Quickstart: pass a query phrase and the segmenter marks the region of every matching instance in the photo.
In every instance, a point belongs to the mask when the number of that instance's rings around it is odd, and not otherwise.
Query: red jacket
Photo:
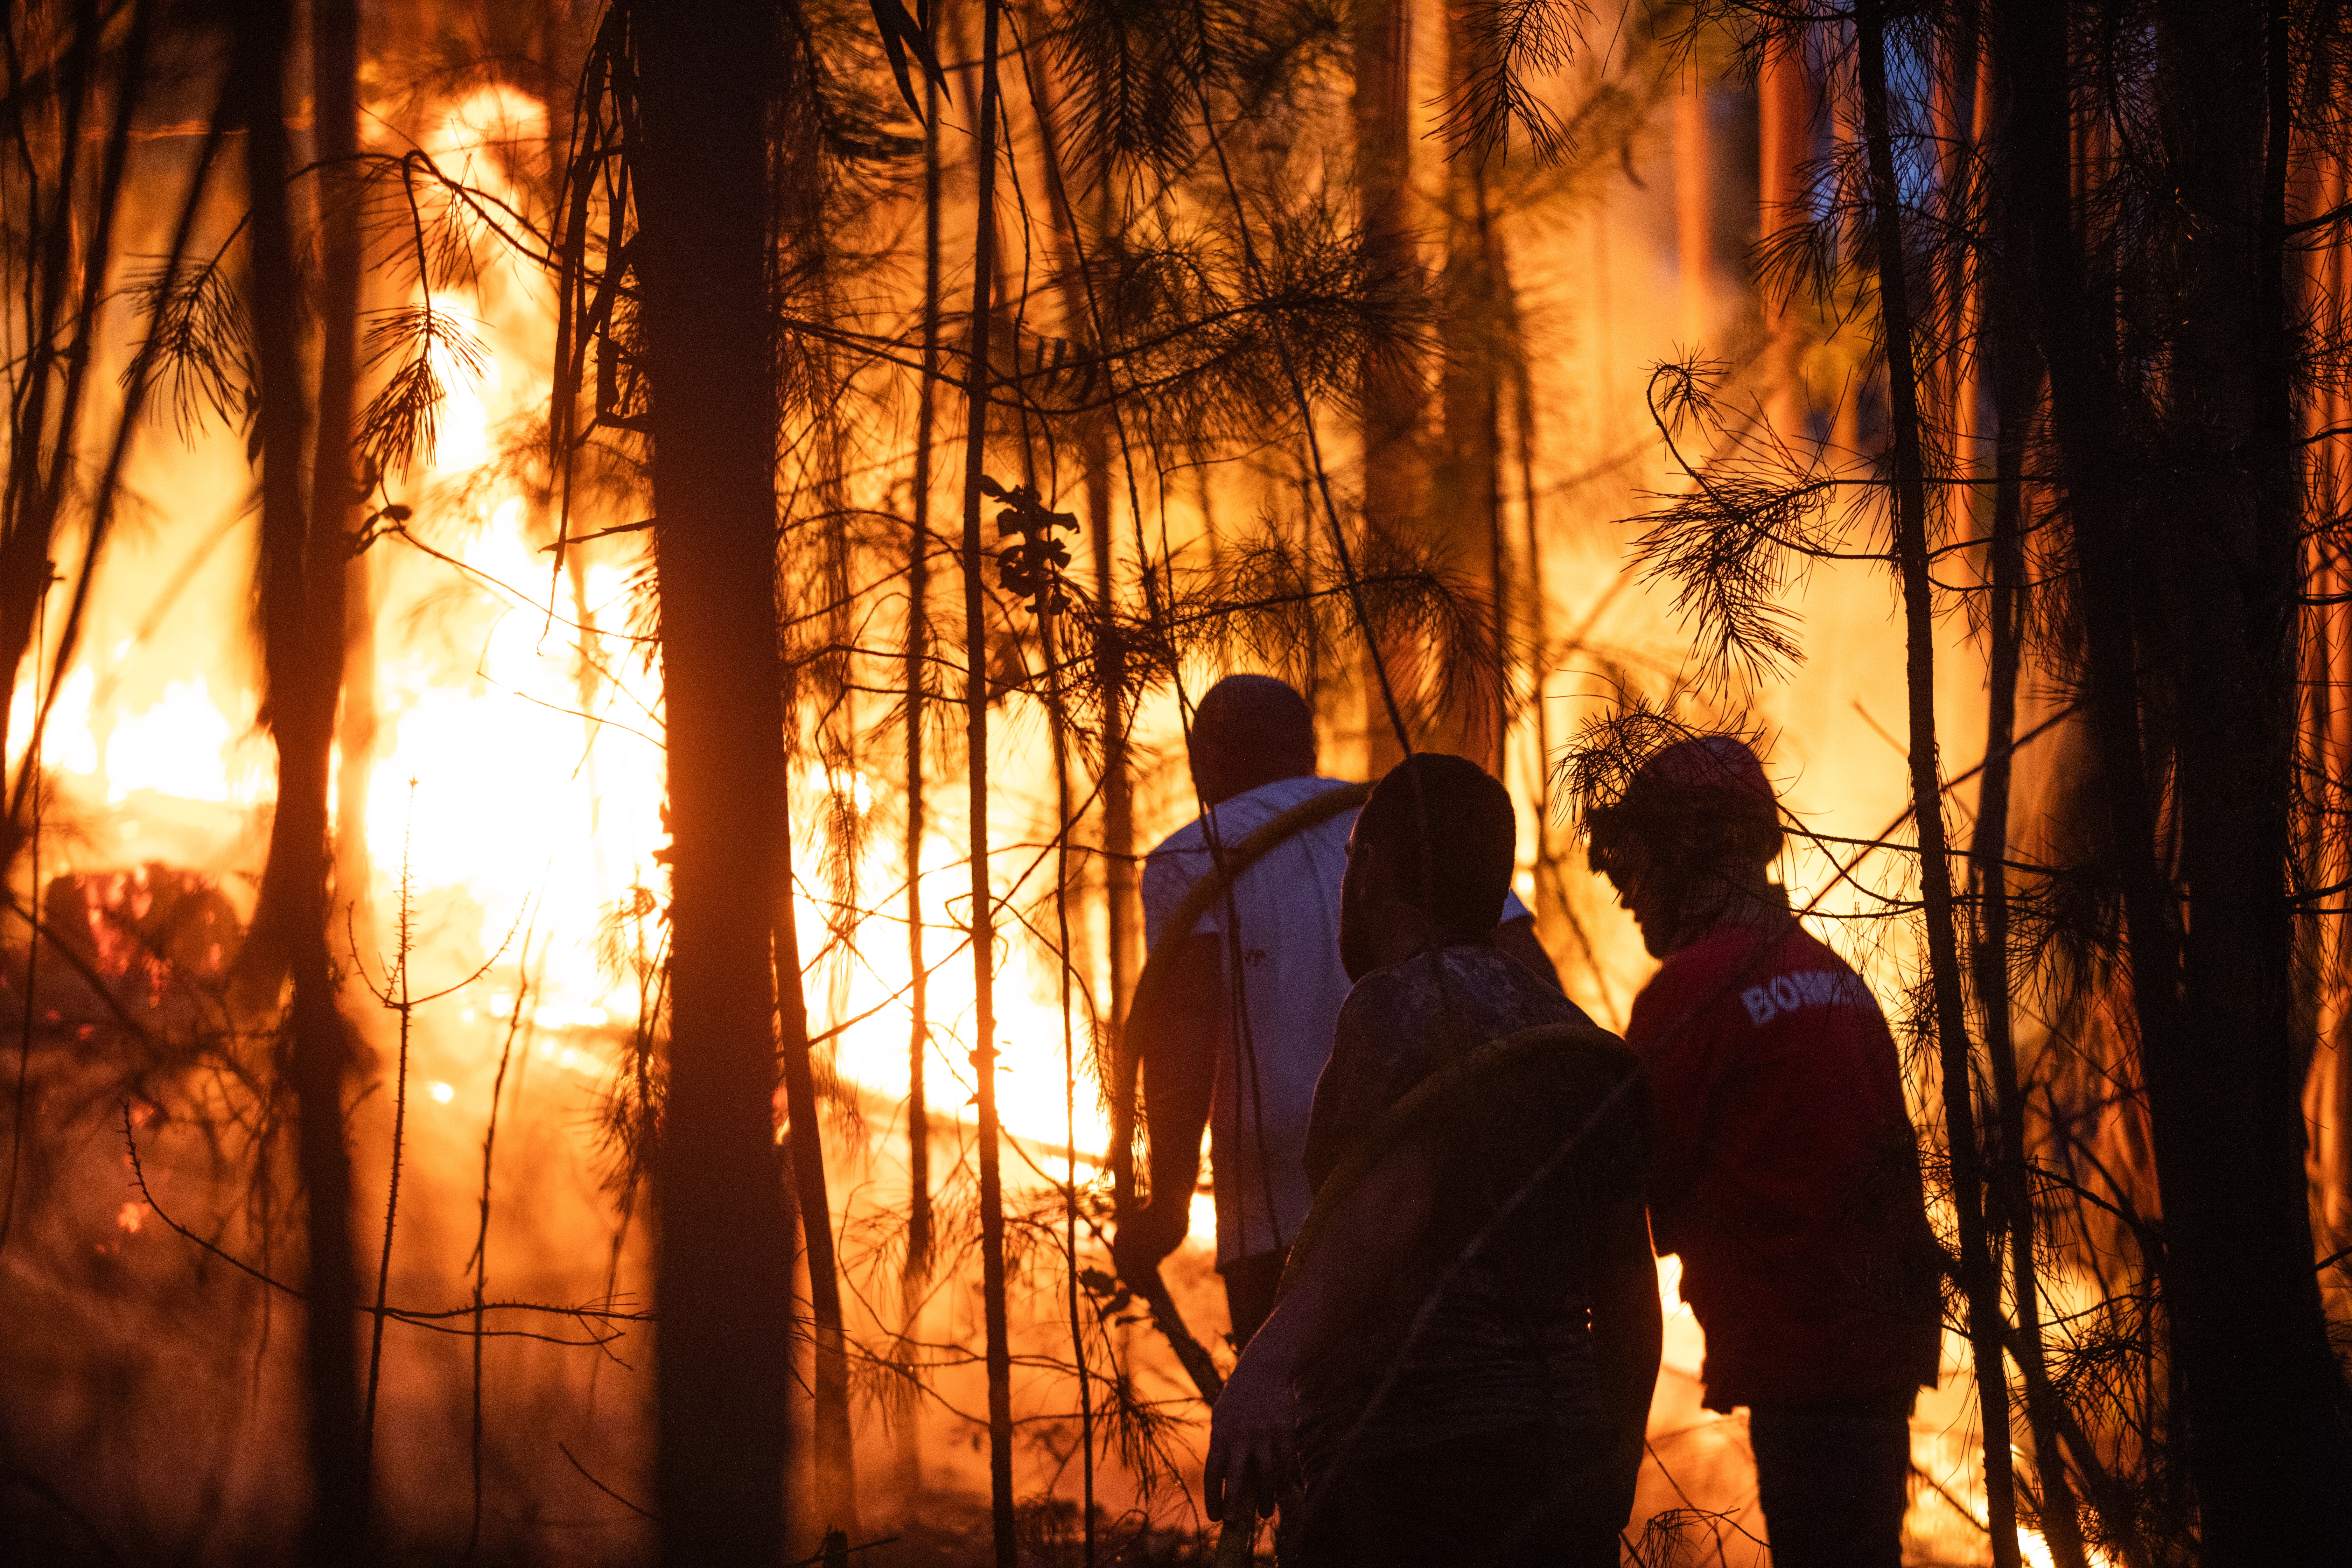
[[[1635,1002],[1626,1038],[1649,1070],[1654,1114],[1650,1207],[1658,1248],[1683,1257],[1682,1293],[1706,1332],[1706,1404],[1721,1411],[1753,1404],[1905,1399],[1937,1375],[1940,1332],[1937,1268],[1895,1047],[1874,997],[1845,962],[1794,922],[1720,926],[1671,955]]]

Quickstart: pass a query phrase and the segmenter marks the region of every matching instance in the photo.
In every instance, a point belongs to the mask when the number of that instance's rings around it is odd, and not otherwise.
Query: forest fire
[[[2301,1562],[2352,1527],[2352,1298],[2344,451],[2347,51],[2333,13],[2306,4],[1567,6],[923,5],[127,0],[11,8],[0,65],[0,298],[10,395],[1,525],[1,1065],[10,1142],[0,1232],[0,1557],[53,1563],[754,1562],[1064,1568],[1278,1560],[1224,1457],[1281,1397],[1306,1463],[1279,1490],[1285,1563],[1346,1561],[1326,1506],[1444,1525],[1397,1560],[1483,1562],[1496,1455],[1552,1459],[1591,1561],[1738,1568],[1803,1556],[1808,1520],[1883,1511],[1869,1561],[2084,1568]],[[1467,811],[1415,795],[1416,880],[1345,781],[1423,780],[1429,754],[1466,756],[1516,813],[1504,923],[1441,938],[1440,899],[1478,858]],[[1430,1398],[1414,1357],[1458,1349],[1453,1297],[1572,1281],[1520,1330],[1559,1405],[1528,1430]],[[1452,1055],[1352,1123],[1341,999],[1410,964],[1378,944],[1408,919]],[[1588,1112],[1539,1074],[1448,1121],[1431,1110],[1534,1038],[1633,1065]],[[1769,833],[1735,886],[1717,795],[1657,783],[1687,748],[1745,759]],[[1750,927],[1815,955],[1782,975],[1747,965],[1662,1026],[1694,952]],[[1461,1039],[1456,950],[1511,953],[1517,1023]],[[1756,1047],[1692,1102],[1674,1064],[1713,1012],[1813,1054]],[[1278,676],[1306,739],[1228,717],[1207,695],[1232,674]],[[1396,1489],[1379,1477],[1388,1399],[1441,1427]],[[1600,1248],[1602,1184],[1669,1254]],[[1710,1225],[1780,1272],[1728,1293]],[[1832,1203],[1784,1195],[1850,1142]],[[1315,1399],[1375,1386],[1342,1442]]]

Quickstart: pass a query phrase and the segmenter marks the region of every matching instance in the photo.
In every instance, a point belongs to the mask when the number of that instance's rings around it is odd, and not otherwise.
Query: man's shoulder
[[[1403,976],[1396,973],[1401,966],[1393,963],[1373,970],[1352,981],[1342,1001],[1337,1026],[1341,1038],[1396,1022],[1400,1006],[1410,999],[1411,990]]]
[[[1656,1017],[1663,1010],[1682,1017],[1699,1013],[1738,1018],[1757,1027],[1793,1015],[1821,1009],[1854,1008],[1880,1016],[1878,1000],[1854,969],[1837,952],[1792,920],[1779,930],[1745,925],[1720,927],[1668,957],[1643,993],[1642,1011]]]
[[[1589,1024],[1592,1021],[1579,1006],[1501,950],[1482,943],[1446,948],[1443,956],[1443,985],[1459,988],[1454,996],[1475,1016],[1511,1029],[1546,1024]],[[1445,1005],[1438,968],[1425,952],[1369,972],[1352,986],[1342,1007],[1342,1026],[1387,1034],[1423,1032],[1431,1026]]]
[[[1346,786],[1347,781],[1309,774],[1269,783],[1227,799],[1165,837],[1149,854],[1148,859],[1172,861],[1207,853],[1207,826],[1213,820],[1220,844],[1231,846],[1285,811],[1331,790]]]
[[[1654,993],[1669,994],[1716,984],[1733,978],[1747,980],[1769,975],[1793,958],[1816,951],[1834,958],[1833,953],[1805,931],[1801,923],[1790,917],[1767,923],[1728,923],[1714,927],[1665,957],[1646,988]]]
[[[1449,976],[1477,991],[1487,1008],[1497,1015],[1525,1019],[1524,1026],[1549,1024],[1591,1025],[1593,1021],[1586,1012],[1554,985],[1501,948],[1486,944],[1466,944],[1447,950]]]

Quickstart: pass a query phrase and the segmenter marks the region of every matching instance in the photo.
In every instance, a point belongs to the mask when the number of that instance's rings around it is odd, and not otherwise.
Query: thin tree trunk
[[[1493,219],[1488,163],[1498,153],[1475,140],[1452,149],[1444,164],[1445,253],[1439,282],[1442,302],[1435,429],[1422,429],[1412,371],[1377,351],[1365,375],[1367,522],[1406,533],[1460,571],[1486,624],[1486,657],[1445,667],[1424,638],[1393,639],[1382,651],[1398,688],[1428,700],[1429,747],[1470,757],[1498,775],[1503,772],[1510,711],[1503,617],[1501,385],[1510,350],[1502,322],[1500,241]],[[1363,144],[1360,178],[1367,225],[1379,214],[1383,268],[1407,267],[1414,254],[1401,191],[1390,191],[1386,182],[1409,176],[1410,147],[1374,140]],[[1381,104],[1373,89],[1409,71],[1410,6],[1400,0],[1385,34],[1364,33],[1358,45],[1400,51],[1395,59],[1359,58],[1360,136],[1391,137],[1402,105]],[[1471,5],[1452,2],[1433,13],[1444,27],[1448,79],[1454,92],[1465,92],[1495,62]],[[1374,489],[1381,468],[1426,479],[1426,490]],[[1394,450],[1384,456],[1370,444],[1378,427]],[[1375,388],[1394,408],[1369,399]]]
[[[1759,109],[1759,246],[1769,245],[1777,235],[1801,219],[1795,207],[1800,195],[1799,169],[1810,152],[1806,108],[1806,68],[1801,47],[1788,47],[1772,53],[1759,68],[1757,88]],[[1775,284],[1764,289],[1762,304],[1770,342],[1767,409],[1769,424],[1780,439],[1791,444],[1811,439],[1807,396],[1799,372],[1796,315],[1788,309],[1785,286]]]
[[[2147,1553],[2134,1512],[2049,1374],[2036,1262],[2038,1224],[2023,1092],[2019,1080],[2009,968],[2012,927],[2007,868],[2017,695],[2028,619],[2025,462],[2045,374],[2027,324],[2031,312],[2017,264],[2029,240],[2016,203],[1995,199],[1993,267],[1962,278],[1967,263],[1956,264],[1970,339],[1981,346],[1960,380],[1961,396],[1973,399],[1980,363],[1990,360],[1995,439],[1989,559],[1990,578],[1988,739],[1974,847],[1976,874],[1984,879],[1975,979],[1986,1022],[1986,1050],[1995,1093],[2000,1139],[1994,1156],[1994,1179],[2009,1250],[2016,1318],[2012,1346],[2025,1385],[2025,1412],[2034,1447],[2042,1526],[2057,1568],[2078,1568],[2087,1558],[2067,1454],[2104,1525],[2105,1534],[2129,1564],[2145,1564]],[[1992,121],[1995,82],[1981,47],[1981,12],[1971,5],[1961,72],[1976,82],[1971,143],[1982,144]],[[2014,155],[2011,146],[1996,142],[1993,159]],[[1973,409],[1962,415],[1968,432],[1977,428]]]
[[[1973,969],[1997,1110],[1999,1136],[1990,1153],[1999,1222],[1987,1227],[2006,1237],[2016,1310],[2015,1354],[2027,1386],[2026,1411],[2040,1484],[2040,1524],[2056,1568],[2084,1568],[2087,1562],[2074,1499],[2057,1434],[2055,1401],[2044,1361],[2038,1275],[2034,1259],[2036,1222],[2011,1024],[2009,974],[2011,927],[2006,860],[2017,700],[2023,637],[2025,563],[2021,531],[2023,458],[2039,371],[2011,336],[1997,348],[1998,449],[1989,561],[1987,739],[1971,851],[1980,902]]]
[[[368,795],[378,739],[376,608],[368,553],[352,556],[346,570],[341,688],[336,738],[339,754],[333,876],[336,901],[345,912],[362,952],[375,946],[370,910],[373,871],[366,834]]]
[[[2172,374],[2191,414],[2168,429],[2167,468],[2196,480],[2148,506],[2103,281],[2090,276],[2068,182],[2071,85],[2063,13],[2010,0],[1994,57],[2009,78],[2015,153],[2002,163],[2030,233],[2028,262],[2078,570],[2092,714],[2126,915],[2127,958],[2165,1225],[2163,1253],[2152,1259],[2169,1323],[2168,1353],[2210,1563],[2323,1561],[2344,1539],[2343,1379],[2329,1355],[2315,1288],[2285,1021],[2291,1005],[2282,736],[2292,661],[2282,670],[2278,626],[2294,596],[2294,495],[2281,257],[2286,53],[2263,5],[2174,7],[2158,28],[2158,117],[2187,233],[2167,310],[2184,338]],[[2142,679],[2177,682],[2180,705],[2179,878],[2159,856],[2157,792],[2141,751]],[[2159,531],[2195,517],[2184,583],[2166,582]],[[2185,942],[2177,889],[2185,882],[2196,939]]]
[[[1088,426],[1082,448],[1099,625],[1097,661],[1102,725],[1103,857],[1106,886],[1110,1002],[1107,1032],[1097,1060],[1116,1061],[1140,962],[1141,942],[1133,812],[1133,787],[1126,731],[1127,677],[1123,634],[1118,621],[1118,584],[1108,434],[1100,421]]]
[[[1945,333],[1935,396],[1943,406],[1948,445],[1956,476],[1969,482],[1956,492],[1962,532],[1977,533],[1987,493],[1976,483],[1981,470],[1981,353],[1973,349],[1982,333],[1981,292],[1977,279],[1978,251],[1968,245],[1944,246],[1933,285]],[[1930,122],[1943,141],[1937,177],[1944,213],[1951,219],[1973,210],[1976,152],[1989,108],[1982,49],[1981,0],[1960,0],[1934,77]]]
[[[29,355],[14,416],[4,500],[0,500],[0,668],[12,674],[0,696],[0,744],[13,733],[15,679],[32,644],[57,573],[50,556],[56,525],[77,464],[82,400],[94,354],[64,353],[61,337],[89,343],[98,338],[128,159],[144,92],[156,4],[142,0],[131,10],[95,199],[86,201],[78,187],[82,116],[97,100],[97,61],[107,20],[94,5],[76,7],[75,35],[50,94],[65,106],[50,217],[35,253],[34,279],[28,279],[24,342],[45,346]],[[83,580],[65,634],[70,645],[106,529],[116,472],[110,468],[84,550]],[[10,865],[20,844],[17,820],[38,772],[28,766],[20,778],[0,832],[0,867]],[[129,395],[117,434],[115,465],[137,421],[141,394]],[[78,275],[79,286],[70,334],[60,321]],[[65,363],[55,413],[51,413],[50,386],[58,360]],[[209,134],[194,184],[200,189],[217,132]],[[73,228],[87,212],[91,227],[78,246]],[[11,71],[12,97],[26,92]],[[37,741],[22,747],[28,758],[36,754]]]
[[[51,474],[62,469],[73,438],[69,424],[53,445],[48,431],[57,343],[72,293],[77,186],[84,117],[92,105],[103,24],[95,5],[77,6],[70,37],[47,80],[25,79],[16,33],[28,21],[56,25],[56,12],[9,17],[9,99],[26,101],[17,117],[50,122],[38,128],[57,137],[58,156],[46,215],[40,206],[41,172],[28,154],[14,178],[26,192],[26,260],[19,323],[27,353],[14,394],[5,493],[0,493],[0,657],[5,658],[9,690],[0,694],[0,739],[5,739],[13,704],[16,670],[20,667],[56,568],[49,558],[58,489]],[[22,780],[9,816],[8,859],[13,860],[16,818],[25,795]],[[26,45],[43,41],[28,27]]]
[[[1929,572],[1925,461],[1899,204],[1887,97],[1887,48],[1881,0],[1858,0],[1855,19],[1861,102],[1877,247],[1876,264],[1892,415],[1894,536],[1901,570],[1906,620],[1911,786],[1921,856],[1922,890],[1955,1207],[1982,1427],[1988,1515],[1995,1568],[2017,1568],[2019,1556],[1999,1277],[1986,1240],[1982,1207],[1984,1175],[1974,1121],[1972,1058],[1953,916],[1953,896],[1937,758],[1934,676],[1935,606]]]
[[[2159,10],[2157,30],[2158,126],[2185,223],[2170,261],[2179,342],[2171,369],[2169,441],[2189,443],[2171,527],[2181,531],[2180,582],[2158,602],[2172,614],[2168,654],[2179,670],[2179,868],[2189,892],[2181,973],[2184,1016],[2175,1051],[2148,1059],[2148,1084],[2170,1266],[2167,1294],[2189,1402],[2189,1447],[2210,1563],[2320,1561],[2352,1530],[2352,1400],[2330,1349],[2314,1263],[2299,1104],[2300,1051],[2293,1034],[2293,920],[2287,879],[2292,854],[2294,623],[2303,520],[2286,296],[2285,217],[2293,76],[2286,6],[2278,0],[2176,1]]]
[[[2318,1174],[2323,1249],[2332,1254],[2352,1237],[2352,1000],[2338,979],[2333,1014],[2305,1092],[2305,1125],[2312,1128],[2312,1161]],[[2339,878],[2352,873],[2352,815],[2344,810],[2352,781],[2352,605],[2329,605],[2319,612],[2320,671],[2324,699],[2324,770],[2319,777],[2319,798],[2326,810],[2326,856]],[[2323,515],[2337,515],[2348,497],[2343,434],[2312,447],[2312,482],[2325,486],[2316,500]],[[2352,396],[2338,384],[2310,399],[2310,422],[2314,430],[2340,430],[2352,424]],[[2323,299],[2352,299],[2352,260],[2338,244],[2316,258]],[[2352,973],[2352,921],[2335,920],[2322,947],[2335,975]],[[2341,549],[2322,544],[2331,564],[2312,587],[2323,595],[2352,591],[2352,573]],[[2323,212],[2343,205],[2347,188],[2343,154],[2327,159],[2319,205]],[[2344,1269],[2328,1269],[2323,1288],[2339,1310],[2345,1306]]]
[[[471,1338],[470,1512],[469,1535],[462,1562],[471,1562],[480,1542],[484,1500],[486,1371],[485,1367],[488,1247],[492,1211],[495,1142],[506,1079],[531,999],[528,964],[532,931],[525,930],[515,1003],[505,1030],[489,1099],[482,1143],[481,1180],[478,1187],[477,1240],[468,1262],[472,1276],[473,1322]]]
[[[1085,418],[1078,437],[1087,528],[1091,530],[1097,618],[1097,671],[1101,722],[1103,826],[1110,1005],[1098,1060],[1116,1060],[1117,1040],[1139,964],[1140,923],[1137,918],[1131,784],[1124,725],[1125,661],[1117,618],[1115,540],[1109,449],[1111,414],[1108,410]],[[1024,55],[1027,85],[1038,127],[1050,209],[1060,245],[1065,333],[1100,356],[1084,270],[1087,260],[1069,190],[1052,77]],[[1028,5],[1027,31],[1032,38],[1043,38],[1048,25],[1040,5]],[[1099,232],[1109,231],[1110,180],[1096,181],[1101,197]]]
[[[1674,191],[1678,266],[1680,320],[1677,353],[1685,356],[1701,352],[1712,317],[1713,278],[1713,191],[1711,174],[1708,85],[1695,53],[1683,66],[1683,77],[1673,110]]]
[[[1082,1545],[1084,1568],[1095,1568],[1097,1552],[1092,1384],[1086,1335],[1079,1258],[1078,1147],[1075,1116],[1079,1072],[1072,1013],[1072,982],[1077,961],[1072,938],[1070,852],[1076,831],[1070,778],[1070,738],[1060,648],[1051,601],[1041,595],[1036,617],[1044,659],[1057,815],[1055,906],[1059,966],[1059,1002],[1065,1049],[1066,1143],[1065,1223],[1066,1312],[1077,1383],[1080,1446]],[[1073,341],[1091,341],[1081,246],[1066,184],[1052,78],[1024,53],[1026,83],[1047,174],[1046,184],[1064,281],[1064,334]],[[1089,419],[1081,439],[1083,475],[1099,588],[1098,623],[1106,667],[1116,627],[1111,613],[1108,554],[1109,479],[1102,418]],[[1101,679],[1104,705],[1103,794],[1124,793],[1124,763],[1112,739],[1118,732],[1118,683],[1108,671]],[[1115,868],[1106,879],[1113,965],[1112,1032],[1117,1030],[1118,953],[1122,919],[1119,879]],[[1042,6],[1026,7],[1029,37],[1045,37]],[[1090,342],[1089,353],[1099,355],[1102,345]]]
[[[662,1558],[674,1568],[776,1563],[783,1548],[791,1249],[773,1134],[777,1008],[772,961],[798,975],[792,952],[772,950],[772,933],[789,929],[789,827],[775,610],[774,403],[770,376],[771,313],[766,291],[770,13],[752,0],[706,0],[703,5],[634,6],[639,141],[633,159],[640,221],[634,249],[652,379],[653,480],[673,853],[668,1076],[659,1155],[657,1492]],[[782,1002],[787,1029],[798,1013],[796,985]]]
[[[773,952],[780,1010],[782,1068],[792,1130],[789,1146],[810,1284],[814,1347],[813,1399],[815,1501],[824,1527],[858,1534],[845,1333],[822,1140],[820,1110],[816,1102],[795,918],[792,898],[789,841],[777,846],[781,881],[774,898]]]
[[[313,0],[312,19],[320,216],[323,235],[320,405],[310,479],[310,511],[319,538],[338,541],[349,535],[354,496],[351,430],[357,383],[357,343],[362,271],[357,88],[361,26],[356,0]],[[354,556],[342,550],[341,710],[337,720],[341,751],[332,872],[335,901],[350,912],[366,903],[369,869],[363,823],[376,721],[373,618],[366,555]],[[331,563],[322,557],[313,569],[323,574]],[[355,918],[352,927],[363,932],[368,928]]]
[[[1996,165],[2000,202],[2017,215],[2010,298],[2029,313],[2049,380],[2051,426],[2064,484],[2068,536],[2079,572],[2083,661],[2090,690],[2090,725],[2124,911],[2133,1016],[2145,1073],[2177,1052],[2181,1028],[2179,987],[2179,935],[2172,888],[2159,853],[2156,790],[2143,750],[2133,599],[2144,584],[2137,571],[2130,418],[2113,350],[2112,300],[2108,282],[2090,271],[2087,230],[2078,230],[2071,184],[2075,167],[2068,40],[2062,14],[2027,0],[2004,0],[1994,8],[1993,58],[2008,114],[2007,142]],[[2143,1261],[2168,1301],[2170,1255],[2159,1252]],[[2165,1356],[2161,1374],[2178,1376],[2179,1357]],[[2150,1352],[2150,1383],[2160,1373]]]
[[[354,1563],[369,1555],[369,1480],[355,1375],[355,1273],[349,1157],[343,1136],[343,1084],[351,1062],[345,1026],[337,1009],[327,932],[329,763],[335,698],[339,689],[346,534],[334,519],[308,518],[301,487],[306,415],[285,144],[282,79],[291,25],[286,0],[249,0],[241,17],[237,67],[249,197],[252,332],[260,394],[261,542],[259,591],[268,711],[278,756],[278,795],[257,914],[258,977],[272,993],[281,973],[292,977],[290,1073],[297,1100],[299,1159],[306,1201],[306,1343],[313,1487],[309,1552],[319,1563]],[[322,395],[322,420],[350,417],[349,375],[341,390]]]
[[[910,1016],[907,1126],[909,1201],[907,1250],[900,1281],[902,1331],[911,1340],[929,1276],[933,1245],[926,1075],[928,1052],[927,972],[921,889],[923,842],[928,822],[924,775],[931,501],[941,290],[940,99],[937,83],[925,76],[924,203],[925,271],[920,380],[919,386],[905,646],[907,815],[905,849]],[[910,1400],[908,1415],[901,1429],[902,1489],[910,1502],[920,1494],[919,1400]]]
[[[1354,15],[1353,87],[1359,220],[1366,265],[1374,277],[1409,277],[1419,269],[1409,211],[1412,164],[1410,0],[1368,0]],[[1395,533],[1419,520],[1427,491],[1420,379],[1391,347],[1374,344],[1363,355],[1358,367],[1365,527]],[[1403,756],[1402,742],[1382,721],[1380,700],[1369,697],[1362,710],[1367,776],[1377,778]],[[1414,667],[1402,650],[1368,650],[1361,686],[1368,694],[1381,690],[1382,661],[1401,676]],[[1378,634],[1367,625],[1368,640]]]
[[[1871,379],[1865,369],[1859,367],[1829,391],[1835,401],[1830,418],[1830,453],[1838,465],[1854,464],[1863,455],[1862,409],[1870,390]],[[1859,138],[1853,121],[1853,94],[1840,89],[1840,71],[1833,60],[1849,47],[1843,24],[1832,22],[1827,33],[1822,89],[1829,100],[1832,153],[1838,168],[1843,172]],[[1874,265],[1874,258],[1849,257],[1843,258],[1860,266]],[[1833,326],[1829,334],[1833,340],[1841,329]]]
[[[2313,916],[2326,930],[2319,942],[2326,988],[2325,1028],[2305,1088],[2305,1121],[2313,1140],[2312,1163],[2318,1185],[2322,1250],[2333,1254],[2352,1237],[2352,1004],[2342,977],[2352,973],[2352,922]],[[2323,884],[2352,874],[2352,817],[2343,810],[2352,779],[2352,604],[2341,602],[2318,607],[2315,618],[2321,763],[2314,788],[2322,814],[2313,831],[2322,839]],[[2336,515],[2347,500],[2344,437],[2339,435],[2312,447],[2312,480],[2325,489],[2313,498],[2320,515]],[[2313,430],[2339,430],[2352,423],[2352,397],[2338,388],[2311,399],[2306,419]],[[2352,588],[2343,551],[2322,541],[2313,542],[2324,562],[2311,588],[2315,595],[2341,595]],[[2317,295],[2332,301],[2352,282],[2340,246],[2314,258]],[[2345,201],[2347,187],[2346,161],[2329,158],[2317,205],[2329,211]],[[2330,1269],[2322,1283],[2338,1310],[2342,1310],[2344,1273]]]
[[[1086,1338],[1079,1259],[1079,1216],[1076,1111],[1078,1068],[1073,1016],[1069,858],[1075,824],[1070,780],[1068,721],[1062,686],[1063,675],[1052,610],[1041,595],[1037,620],[1045,669],[1049,726],[1057,807],[1055,918],[1059,953],[1058,994],[1065,1058],[1066,1167],[1065,1193],[1066,1310],[1077,1382],[1081,1469],[1081,1524],[1084,1568],[1095,1568],[1097,1551],[1095,1510],[1095,1459],[1091,1373]]]
[[[1447,249],[1443,276],[1444,307],[1440,394],[1442,426],[1434,448],[1423,535],[1432,548],[1461,568],[1482,604],[1487,637],[1483,669],[1431,668],[1432,650],[1418,645],[1391,657],[1391,668],[1412,688],[1444,696],[1425,744],[1471,758],[1499,776],[1504,773],[1510,714],[1505,598],[1503,445],[1500,426],[1502,384],[1514,347],[1506,335],[1504,259],[1494,213],[1486,150],[1474,142],[1455,149],[1446,162]],[[1446,6],[1449,70],[1458,91],[1491,68],[1490,47],[1466,5]]]
[[[985,566],[990,558],[983,536],[982,480],[985,467],[995,226],[993,205],[997,153],[999,0],[984,0],[978,136],[972,303],[967,359],[968,424],[963,498],[962,567],[964,601],[971,942],[974,968],[973,1063],[978,1088],[980,1192],[992,1511],[997,1568],[1018,1568],[1013,1510],[1010,1367],[993,1005],[993,911],[989,873],[987,764],[988,698]]]

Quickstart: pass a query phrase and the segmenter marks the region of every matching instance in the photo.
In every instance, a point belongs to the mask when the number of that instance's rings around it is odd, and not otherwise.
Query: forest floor
[[[847,1568],[990,1568],[993,1562],[993,1532],[986,1498],[950,1491],[925,1491],[911,1516],[872,1532],[878,1543],[847,1558]],[[1208,1562],[1213,1541],[1187,1531],[1153,1528],[1139,1531],[1135,1521],[1097,1520],[1093,1562],[1097,1568],[1188,1568]],[[1057,1508],[1023,1506],[1016,1525],[1022,1568],[1085,1568],[1088,1558],[1075,1508],[1066,1503]],[[1261,1561],[1272,1563],[1270,1531],[1261,1542]]]

